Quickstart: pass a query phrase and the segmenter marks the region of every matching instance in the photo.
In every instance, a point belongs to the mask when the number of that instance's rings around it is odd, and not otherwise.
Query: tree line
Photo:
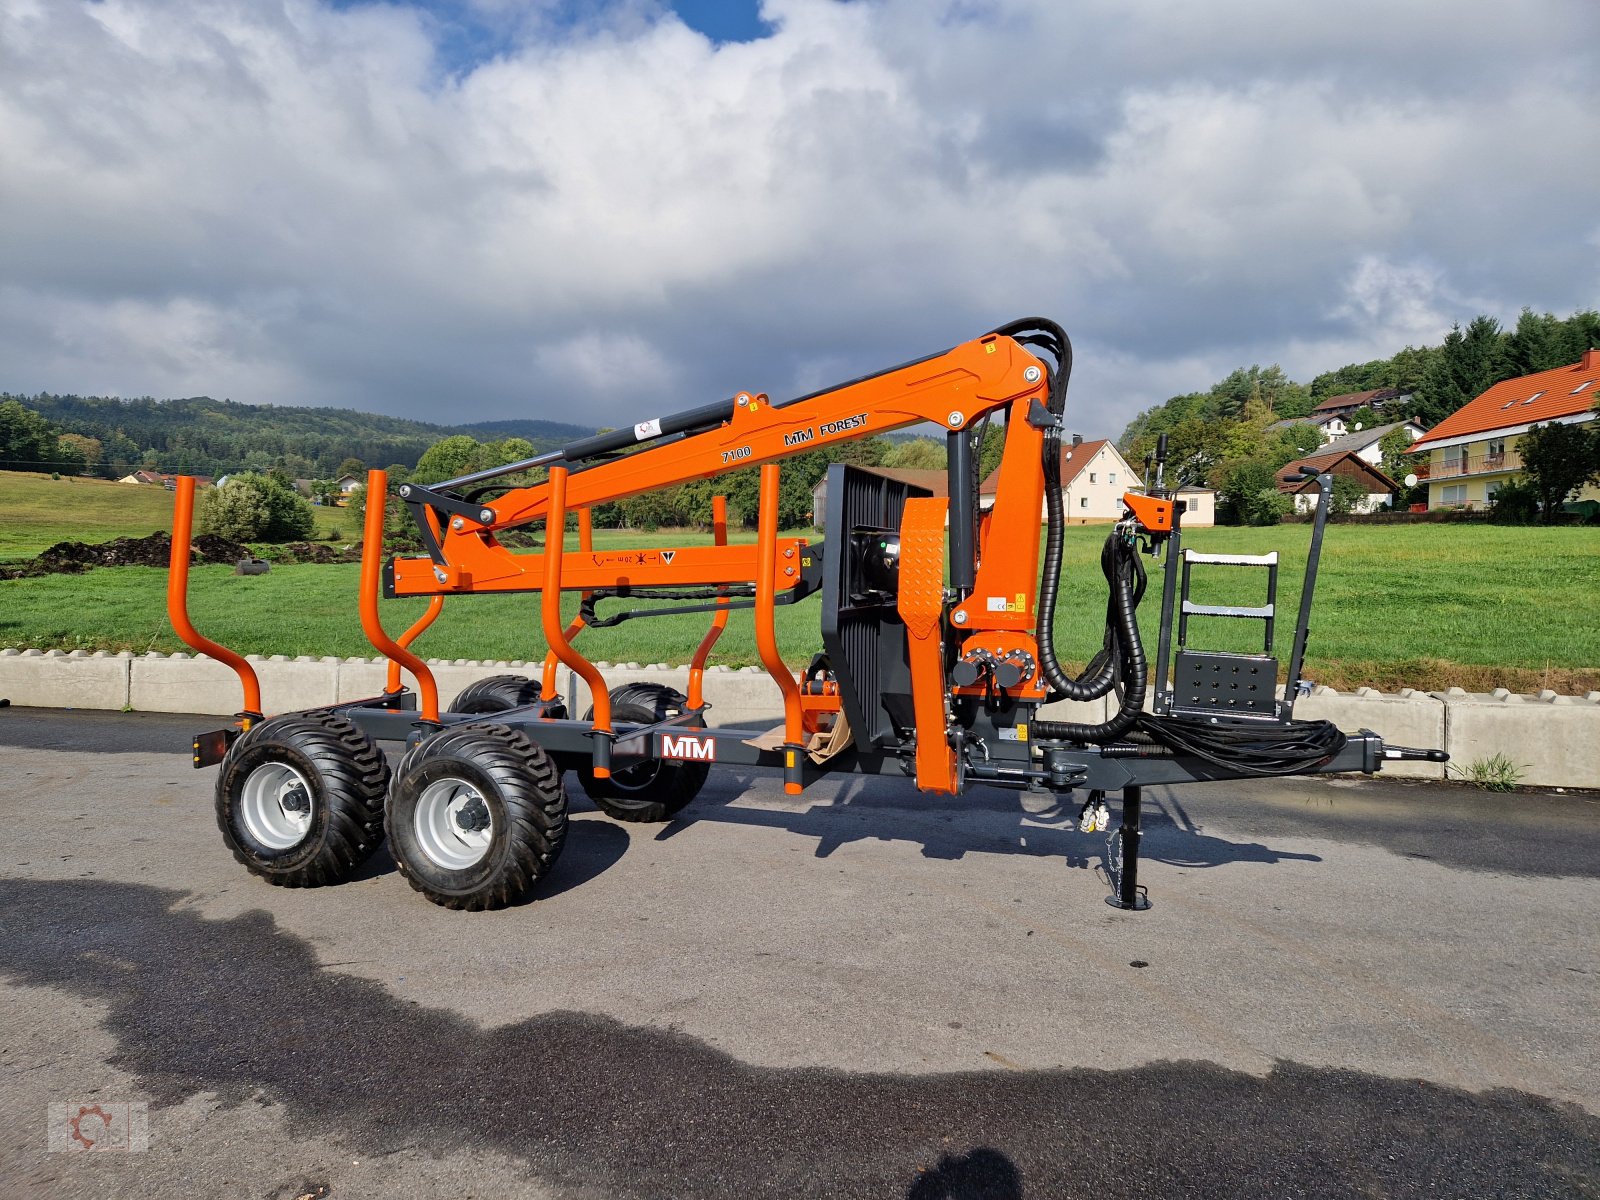
[[[596,528],[652,531],[663,528],[710,528],[714,496],[726,496],[730,525],[753,529],[759,517],[759,467],[749,467],[593,506],[591,518]],[[915,470],[944,470],[947,452],[942,438],[916,437],[897,442],[881,436],[841,442],[782,459],[777,516],[782,528],[801,528],[822,520],[814,510],[814,489],[833,463]],[[420,459],[414,469],[390,468],[389,486],[408,481],[429,484],[530,458],[536,450],[526,439],[512,438],[482,443],[469,436],[456,435],[436,443]],[[993,426],[984,431],[978,470],[985,476],[997,466],[1003,445],[1003,430]],[[492,481],[496,488],[527,486],[542,481],[548,473],[536,467]],[[386,530],[393,537],[409,536],[410,519],[398,505],[389,506]],[[366,500],[364,487],[348,499],[358,529],[363,524]]]
[[[462,426],[441,425],[346,409],[244,404],[204,397],[164,400],[48,394],[23,396],[0,392],[0,468],[117,477],[141,469],[216,477],[227,473],[280,471],[295,479],[335,478],[345,460],[413,468],[430,446],[451,435],[514,430],[541,451],[593,432],[588,427],[545,421],[508,421]]]
[[[1456,323],[1439,346],[1406,347],[1389,358],[1349,365],[1317,375],[1308,385],[1292,381],[1280,366],[1239,368],[1207,390],[1173,397],[1140,413],[1124,430],[1118,445],[1131,462],[1142,461],[1162,433],[1168,436],[1168,477],[1216,488],[1222,505],[1239,521],[1274,521],[1287,507],[1276,488],[1276,471],[1321,445],[1320,435],[1309,425],[1276,426],[1308,416],[1319,403],[1333,396],[1392,388],[1404,401],[1390,403],[1379,413],[1367,408],[1348,419],[1368,426],[1410,418],[1427,429],[1500,381],[1575,363],[1591,346],[1600,345],[1600,312],[1585,309],[1565,318],[1524,308],[1512,330],[1504,330],[1494,318],[1481,314],[1463,326]],[[1397,479],[1406,472],[1405,437],[1391,435],[1382,447],[1384,471]]]

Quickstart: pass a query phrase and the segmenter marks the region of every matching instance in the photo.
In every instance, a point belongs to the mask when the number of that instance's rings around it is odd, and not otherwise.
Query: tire
[[[539,682],[526,676],[507,674],[490,677],[474,682],[458,694],[445,711],[468,714],[492,714],[537,703],[542,696]]]
[[[215,803],[218,825],[235,859],[256,875],[280,887],[315,887],[344,881],[380,846],[384,838],[383,809],[389,778],[388,762],[377,746],[341,714],[318,711],[280,715],[255,726],[234,743],[220,768]]]
[[[607,815],[624,822],[658,823],[669,819],[695,799],[709,777],[709,763],[655,758],[643,760],[635,765],[615,770],[607,779],[596,779],[588,758],[572,764],[585,793]],[[612,718],[615,723],[652,724],[682,712],[688,701],[683,694],[663,685],[642,683],[621,686],[612,693]],[[593,721],[593,708],[585,718]]]
[[[445,711],[475,715],[490,715],[535,704],[542,698],[542,687],[539,681],[522,675],[504,674],[476,681],[458,694]],[[560,720],[566,718],[566,709],[563,703],[553,703],[544,712],[545,717]],[[547,751],[561,774],[572,767],[569,756]]]
[[[681,714],[687,709],[688,700],[685,694],[667,685],[647,682],[639,682],[623,685],[611,690],[610,695],[613,706],[621,704],[635,704],[648,709],[651,713],[651,721],[658,721]],[[592,705],[585,717],[588,721],[593,721],[593,710]],[[703,728],[703,721],[696,721],[692,728]]]
[[[543,749],[518,730],[495,724],[472,724],[436,734],[409,751],[398,768],[387,808],[386,826],[396,866],[413,888],[438,905],[458,910],[479,911],[504,907],[522,898],[558,858],[566,833],[567,803],[558,770]]]

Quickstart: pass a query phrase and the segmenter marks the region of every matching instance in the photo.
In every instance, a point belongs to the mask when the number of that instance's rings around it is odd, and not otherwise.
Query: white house
[[[1313,413],[1304,417],[1280,419],[1271,423],[1267,428],[1271,430],[1282,430],[1296,425],[1307,424],[1316,427],[1324,443],[1344,435],[1347,431],[1344,415],[1336,413],[1322,414]]]
[[[1216,490],[1193,484],[1187,484],[1177,489],[1176,498],[1184,502],[1185,510],[1181,520],[1181,528],[1210,527],[1215,525],[1216,511]]]
[[[1066,523],[1082,524],[1117,521],[1123,515],[1122,495],[1129,491],[1142,491],[1142,485],[1138,475],[1108,439],[1088,441],[1075,435],[1071,444],[1062,447],[1060,472]],[[994,502],[999,473],[998,467],[980,486],[980,506],[987,510]]]
[[[1404,430],[1410,442],[1416,442],[1426,431],[1424,427],[1409,419],[1360,429],[1354,429],[1325,444],[1320,453],[1351,451],[1370,464],[1376,466],[1380,465],[1382,460],[1381,440],[1396,429]]]

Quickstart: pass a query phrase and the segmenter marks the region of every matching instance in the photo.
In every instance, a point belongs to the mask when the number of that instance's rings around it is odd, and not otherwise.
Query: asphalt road
[[[1590,795],[1492,796],[1456,787],[1331,779],[1206,785],[1146,792],[1148,913],[1105,907],[1107,838],[1063,829],[1060,812],[1029,812],[1014,794],[979,789],[959,800],[923,797],[898,781],[844,780],[786,799],[776,778],[720,772],[680,821],[661,827],[618,826],[593,811],[569,776],[577,816],[562,859],[529,904],[493,914],[451,914],[414,895],[380,853],[352,883],[314,891],[277,890],[245,874],[223,848],[210,808],[215,772],[188,768],[187,736],[216,719],[0,709],[0,1196],[35,1197],[813,1197],[1016,1200],[1178,1196],[1600,1197],[1600,798]],[[150,1148],[143,1153],[49,1152],[49,1104],[147,1104]]]

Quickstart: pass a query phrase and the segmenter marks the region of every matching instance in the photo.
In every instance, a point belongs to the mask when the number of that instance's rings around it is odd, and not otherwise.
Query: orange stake
[[[758,652],[762,662],[779,687],[783,697],[785,714],[785,794],[799,794],[802,788],[798,775],[803,733],[803,714],[798,683],[782,659],[777,642],[775,623],[779,489],[779,465],[770,462],[761,465],[758,506],[758,568],[756,580],[755,628]]]
[[[242,656],[198,634],[186,611],[194,501],[195,479],[189,476],[179,476],[176,482],[174,518],[169,564],[167,603],[169,619],[178,635],[190,647],[232,668],[238,675],[242,686],[244,703],[241,712],[241,728],[248,730],[253,720],[262,719],[259,681],[255,670]]]
[[[403,647],[409,647],[434,621],[442,610],[445,596],[441,594],[433,597],[428,607],[422,616],[397,639],[397,644]],[[391,695],[399,693],[401,686],[400,664],[391,658],[388,663],[385,693]]]
[[[390,638],[383,629],[378,607],[385,508],[387,500],[387,478],[384,470],[371,470],[368,474],[360,582],[359,608],[362,627],[371,644],[391,661],[390,676],[398,686],[397,672],[399,667],[412,671],[418,685],[422,721],[437,723],[439,719],[437,686],[430,668],[401,643]],[[421,631],[413,627],[408,636]]]
[[[695,709],[703,706],[703,672],[709,653],[725,630],[729,616],[726,600],[719,600],[719,610],[713,615],[711,627],[700,643],[692,659],[689,673],[687,699],[688,708]],[[719,495],[712,498],[712,516],[714,543],[719,546],[727,545],[727,510],[726,497]]]
[[[578,510],[578,527],[579,549],[584,555],[592,552],[592,517],[590,508],[585,507]],[[542,677],[541,698],[548,700],[556,694],[557,657],[551,652],[546,655]],[[586,626],[580,612],[567,627],[565,633],[569,643]],[[581,598],[587,600],[591,594],[591,590],[584,590]]]
[[[603,678],[597,668],[572,647],[562,626],[560,613],[561,581],[565,535],[565,502],[568,472],[567,467],[553,466],[549,473],[549,508],[547,513],[544,587],[540,595],[541,622],[548,645],[557,658],[584,679],[590,690],[594,709],[593,729],[596,734],[609,738],[612,732],[610,698]],[[610,770],[608,763],[598,762],[592,768],[596,777],[609,778]]]

